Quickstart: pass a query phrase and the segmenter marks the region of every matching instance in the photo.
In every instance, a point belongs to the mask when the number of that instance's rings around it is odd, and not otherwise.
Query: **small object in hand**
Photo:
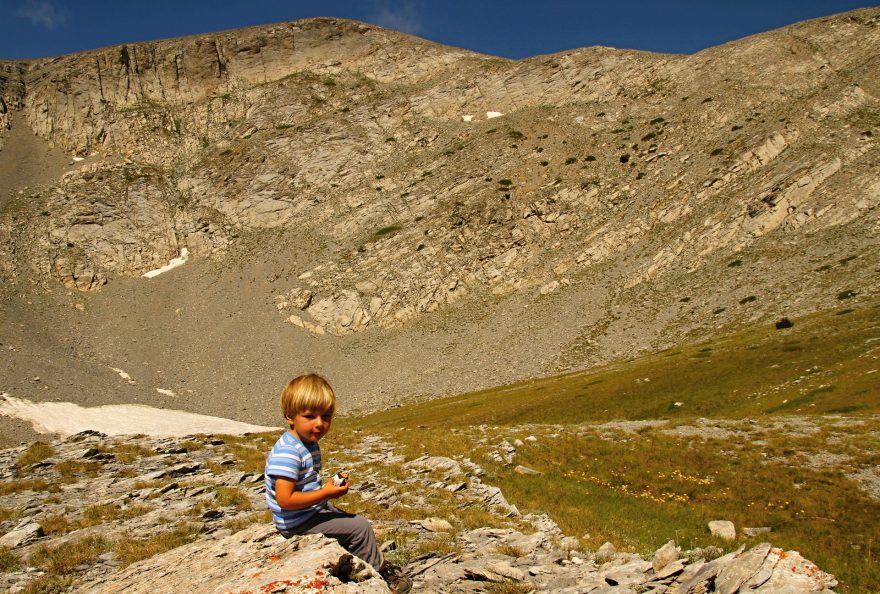
[[[333,483],[337,486],[342,486],[347,484],[349,475],[347,472],[339,472],[332,477]]]

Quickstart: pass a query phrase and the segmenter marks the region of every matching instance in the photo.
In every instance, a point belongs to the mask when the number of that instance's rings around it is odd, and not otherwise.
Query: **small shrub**
[[[592,162],[596,161],[596,157],[593,155],[588,155],[584,160],[588,162]]]
[[[705,104],[709,102],[711,102],[714,100],[710,97],[707,97],[701,101],[701,104]]]
[[[545,167],[549,165],[549,162],[545,160],[543,161],[541,161],[540,164],[541,166],[545,166]]]
[[[679,301],[682,303],[687,303],[691,301],[691,298],[686,296],[687,297],[682,297]]]
[[[742,260],[738,259],[734,260],[727,264],[727,266],[731,268],[734,267],[738,267],[742,265]]]
[[[843,315],[851,313],[856,310],[850,308],[846,308],[839,311],[834,314],[837,315]]]
[[[753,295],[744,298],[739,301],[740,304],[743,305],[757,300],[757,297]]]
[[[731,129],[732,131],[736,131],[741,129],[744,127],[740,125],[733,125]]]
[[[649,123],[649,124],[654,125],[659,124],[665,122],[665,118],[661,117],[659,117],[652,119]]]
[[[625,163],[629,162],[630,158],[630,155],[628,154],[624,154],[619,157],[620,162],[625,164]]]
[[[719,307],[712,311],[713,315],[717,315],[725,311],[727,309],[724,307]]]
[[[710,156],[716,156],[720,155],[723,151],[723,149],[721,148],[716,148],[710,152]]]
[[[515,130],[512,130],[508,132],[508,136],[512,139],[519,141],[523,140],[525,137],[525,135],[519,131]]]
[[[846,290],[839,293],[838,292],[837,299],[840,300],[846,300],[856,296],[857,294],[858,293],[852,290]]]
[[[569,165],[573,164],[577,162],[577,158],[575,157],[570,157],[566,159],[565,164],[565,165]]]
[[[641,141],[648,141],[656,137],[658,132],[652,131],[644,135],[641,139]]]
[[[828,264],[825,264],[815,269],[816,272],[823,272],[829,270],[832,266]]]
[[[512,185],[512,181],[509,179],[505,179],[498,180],[498,184],[501,186],[508,186]]]

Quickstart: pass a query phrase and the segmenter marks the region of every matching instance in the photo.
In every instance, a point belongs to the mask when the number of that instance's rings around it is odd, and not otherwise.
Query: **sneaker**
[[[383,565],[379,572],[383,579],[394,594],[405,594],[411,591],[412,585],[411,579],[407,578],[399,567],[386,561]]]

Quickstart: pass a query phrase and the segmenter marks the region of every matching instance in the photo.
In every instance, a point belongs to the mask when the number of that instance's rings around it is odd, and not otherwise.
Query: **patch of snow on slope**
[[[89,429],[112,435],[144,434],[157,437],[179,437],[200,433],[242,434],[277,430],[277,427],[258,426],[223,418],[197,414],[179,410],[159,409],[142,405],[108,405],[92,407],[82,407],[74,403],[54,402],[37,402],[16,398],[6,393],[0,395],[0,415],[6,416],[30,422],[35,431],[42,433],[54,433],[67,436]]]
[[[142,276],[148,278],[152,278],[182,265],[188,260],[189,256],[188,248],[185,247],[181,249],[179,257],[171,259],[167,265],[160,268],[149,271],[143,274]]]

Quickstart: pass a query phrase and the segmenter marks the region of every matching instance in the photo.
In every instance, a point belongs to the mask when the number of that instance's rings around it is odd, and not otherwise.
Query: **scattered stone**
[[[421,527],[430,532],[454,532],[454,528],[449,521],[439,518],[433,517],[420,520],[414,520],[412,523]]]
[[[724,520],[717,520],[708,522],[708,527],[712,535],[726,540],[731,541],[736,539],[736,532],[734,524],[732,522]]]
[[[750,537],[755,537],[764,534],[770,533],[773,530],[769,527],[743,527],[742,532],[745,536]]]
[[[517,465],[514,469],[514,471],[520,474],[527,475],[542,475],[543,472],[529,468],[525,466],[521,465]]]
[[[617,555],[617,551],[613,544],[609,542],[606,542],[596,551],[595,556],[597,560],[602,562],[611,560]]]
[[[671,563],[679,558],[680,551],[676,546],[674,541],[670,540],[662,547],[655,552],[652,561],[652,568],[656,575],[658,573],[664,568]]]
[[[265,519],[262,475],[236,471],[217,474],[201,471],[232,455],[222,445],[184,449],[183,439],[129,438],[100,438],[107,451],[123,443],[137,446],[146,454],[125,464],[112,457],[102,460],[102,475],[76,483],[60,483],[58,463],[83,459],[83,442],[97,437],[91,434],[52,443],[54,464],[33,465],[32,478],[57,482],[62,490],[57,503],[52,493],[24,491],[4,495],[4,506],[24,510],[24,521],[0,523],[0,546],[14,547],[18,556],[25,559],[36,546],[58,547],[80,537],[76,534],[43,536],[39,525],[44,517],[62,513],[75,522],[90,505],[119,504],[122,511],[140,511],[87,529],[89,534],[107,539],[138,538],[184,526],[197,528],[194,542],[121,569],[119,559],[111,551],[75,568],[78,592],[249,591],[298,592],[317,587],[336,592],[388,592],[373,570],[320,535],[283,539]],[[649,562],[632,553],[619,553],[607,542],[595,554],[578,555],[579,539],[564,534],[548,514],[521,515],[518,522],[530,527],[528,535],[509,527],[483,527],[457,533],[451,521],[432,515],[414,520],[389,519],[372,521],[378,535],[395,535],[380,546],[389,553],[400,546],[432,546],[438,542],[449,543],[457,550],[444,554],[426,552],[404,568],[419,592],[474,592],[485,590],[487,583],[514,583],[541,592],[653,592],[659,593],[711,591],[713,584],[727,592],[743,591],[804,592],[833,587],[834,579],[795,553],[764,545],[723,555],[717,546],[691,552],[683,559],[672,541],[660,548]],[[406,476],[398,478],[380,477],[370,470],[380,461],[401,460],[382,438],[365,435],[353,449],[351,469],[365,478],[350,495],[390,508],[420,509],[428,489],[451,490],[459,507],[478,506],[501,517],[519,514],[504,498],[499,488],[481,482],[482,469],[470,460],[425,456],[402,465]],[[0,591],[20,590],[44,573],[24,570],[0,575]],[[23,448],[0,452],[0,476],[9,476]],[[218,488],[231,484],[241,499],[236,505],[218,506]],[[159,484],[149,488],[134,488],[147,477]],[[98,502],[89,493],[101,493]],[[435,480],[449,475],[453,481]]]
[[[3,535],[0,539],[0,547],[5,547],[14,548],[23,546],[45,535],[44,531],[38,522],[28,521],[23,525]]]

